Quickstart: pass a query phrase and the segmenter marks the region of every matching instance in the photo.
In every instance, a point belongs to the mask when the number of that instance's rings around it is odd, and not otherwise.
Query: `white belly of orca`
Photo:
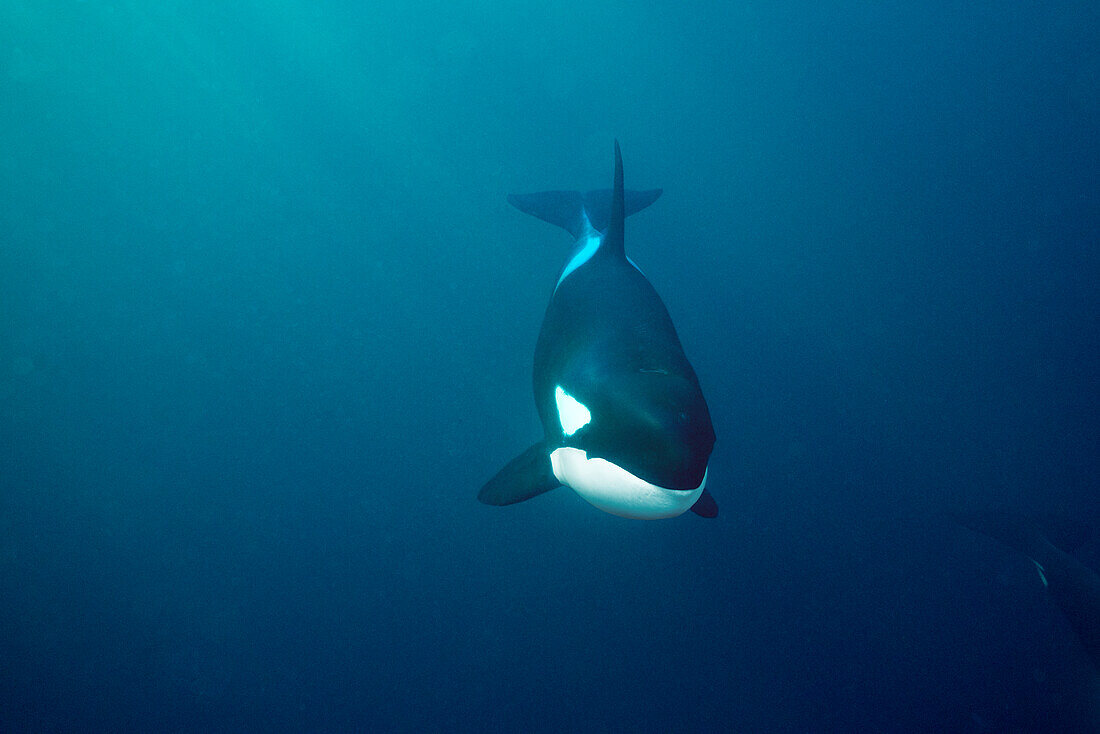
[[[706,471],[699,487],[692,490],[675,490],[663,488],[645,481],[615,464],[600,458],[589,459],[585,451],[570,447],[560,447],[549,454],[554,475],[562,484],[570,487],[595,507],[611,514],[634,519],[659,519],[675,517],[690,509],[700,497],[706,485]]]

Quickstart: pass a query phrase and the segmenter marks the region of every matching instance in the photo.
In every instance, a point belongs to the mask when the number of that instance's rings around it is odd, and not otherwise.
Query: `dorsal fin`
[[[624,232],[625,215],[623,166],[619,144],[616,138],[614,145],[615,163],[611,207],[608,225],[601,247],[606,253],[625,257]]]

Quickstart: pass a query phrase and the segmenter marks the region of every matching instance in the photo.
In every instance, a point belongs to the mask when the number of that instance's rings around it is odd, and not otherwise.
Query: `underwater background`
[[[677,731],[801,732],[1078,731],[1100,696],[1098,675],[1028,558],[945,520],[946,513],[998,509],[1070,521],[1079,558],[1097,567],[1100,370],[1100,8],[1093,2],[446,2],[5,0],[0,22],[0,732]],[[540,433],[531,392],[531,360],[542,314],[570,244],[568,235],[507,206],[508,192],[609,187],[614,137],[622,143],[628,188],[665,188],[657,204],[627,221],[627,250],[663,297],[705,390],[718,438],[707,479],[721,515],[632,522],[599,512],[566,488],[505,509],[479,505],[477,489]]]

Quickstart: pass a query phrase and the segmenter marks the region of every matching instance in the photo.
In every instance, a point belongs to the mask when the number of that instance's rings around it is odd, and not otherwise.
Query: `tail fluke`
[[[600,233],[607,229],[610,218],[612,189],[600,189],[587,191],[549,191],[526,194],[508,195],[508,202],[521,211],[566,230],[576,239],[584,235],[585,223],[582,215],[586,215],[589,224]],[[653,204],[663,193],[662,189],[626,190],[624,194],[625,215],[629,217]]]
[[[526,194],[508,195],[508,201],[520,211],[567,230],[576,240],[585,234],[589,225],[596,230],[607,235],[607,240],[616,236],[620,244],[622,240],[622,220],[648,207],[662,195],[662,189],[639,190],[623,190],[621,154],[616,140],[615,147],[616,165],[615,188],[584,191],[548,191]],[[621,194],[616,205],[616,190]],[[617,235],[610,231],[617,226]]]

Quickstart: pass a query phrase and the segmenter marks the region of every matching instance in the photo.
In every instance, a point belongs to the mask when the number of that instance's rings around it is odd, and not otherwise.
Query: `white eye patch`
[[[555,389],[555,399],[561,425],[565,436],[571,436],[578,430],[591,421],[591,414],[588,408],[571,396],[559,385]]]

